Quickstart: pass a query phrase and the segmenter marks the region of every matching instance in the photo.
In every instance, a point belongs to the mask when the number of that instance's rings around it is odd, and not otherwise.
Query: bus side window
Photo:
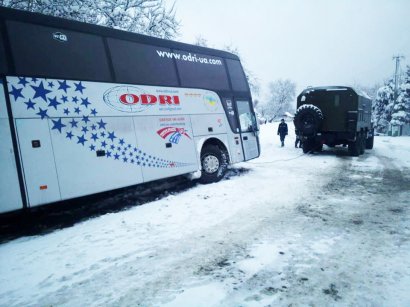
[[[108,38],[107,40],[111,55],[116,79],[117,82],[136,84],[158,85],[167,86],[178,86],[178,81],[173,59],[166,56],[160,57],[159,54],[164,55],[170,55],[170,49],[117,39]]]
[[[111,75],[108,63],[108,58],[104,46],[102,37],[96,35],[27,23],[12,21],[6,21],[16,71],[16,75],[52,76],[56,78],[103,81],[111,81]]]
[[[202,88],[212,90],[229,90],[228,78],[222,58],[206,55],[198,54],[191,52],[187,52],[174,50],[173,52],[177,57],[176,62],[182,86]]]
[[[0,27],[0,72],[1,74],[5,74],[7,71],[7,65],[5,55],[5,50],[3,42],[3,36],[1,26]]]

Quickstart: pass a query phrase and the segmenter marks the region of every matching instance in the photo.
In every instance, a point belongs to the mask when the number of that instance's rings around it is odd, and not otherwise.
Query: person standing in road
[[[280,136],[281,146],[282,147],[284,147],[284,143],[285,137],[288,133],[288,127],[284,120],[285,119],[281,119],[281,122],[278,127],[278,132],[276,133]]]

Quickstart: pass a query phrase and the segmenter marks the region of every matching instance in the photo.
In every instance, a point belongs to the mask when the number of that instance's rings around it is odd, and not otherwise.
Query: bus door
[[[251,109],[250,100],[236,100],[237,107],[240,126],[241,139],[242,141],[245,159],[248,160],[259,157],[259,148],[258,143],[256,118]]]

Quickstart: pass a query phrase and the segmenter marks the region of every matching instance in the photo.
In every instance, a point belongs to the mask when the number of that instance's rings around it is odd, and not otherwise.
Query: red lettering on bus
[[[150,104],[155,104],[157,101],[157,97],[153,95],[144,94],[142,95],[141,96],[141,104],[145,105]]]
[[[169,105],[173,104],[178,105],[180,104],[179,99],[179,98],[180,97],[176,96],[161,95],[159,96],[160,102],[160,104],[164,105],[165,104],[169,104]]]
[[[120,102],[126,105],[130,105],[137,104],[139,100],[139,97],[137,95],[133,94],[124,94],[120,96]]]

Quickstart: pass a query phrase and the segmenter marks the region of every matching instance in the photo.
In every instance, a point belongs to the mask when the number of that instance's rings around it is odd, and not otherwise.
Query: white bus
[[[254,159],[260,155],[257,126],[248,84],[238,57],[230,53],[126,32],[78,22],[10,9],[0,8],[0,179],[0,213],[24,209],[183,174],[196,173],[204,183],[216,182],[222,178],[228,164]]]

